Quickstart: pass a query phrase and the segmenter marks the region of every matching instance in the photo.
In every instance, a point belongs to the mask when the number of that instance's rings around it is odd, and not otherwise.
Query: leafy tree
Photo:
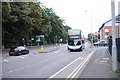
[[[61,38],[65,41],[67,37],[67,34],[68,26],[65,26],[63,25],[64,21],[63,19],[59,19],[61,18],[55,14],[55,11],[54,13],[52,8],[48,9],[50,8],[44,8],[45,11],[49,17],[50,23],[50,24],[52,27],[52,31],[49,36],[50,40],[49,38],[49,42],[50,42],[54,43],[55,41],[56,36],[55,38],[56,35],[57,37],[57,41],[58,40]]]
[[[2,5],[2,44],[4,45],[8,45],[12,43],[11,39],[10,41],[12,34],[13,31],[12,30],[11,24],[12,26],[14,21],[15,23],[16,18],[12,16],[10,16],[11,9],[10,4],[10,3],[3,2]]]
[[[9,47],[10,46],[14,45],[18,45],[20,41],[23,37],[27,37],[28,35],[29,28],[31,27],[31,18],[28,16],[30,13],[28,5],[30,4],[22,2],[17,3],[19,2],[15,2],[13,3],[3,3],[2,8],[3,10],[4,12],[2,12],[3,16],[3,21],[2,19],[3,27],[3,43],[4,45]],[[6,14],[9,16],[4,16],[4,14]],[[7,10],[5,11],[4,10],[5,8]]]
[[[91,43],[92,41],[92,37],[93,39],[93,43],[98,41],[98,36],[96,35],[94,35],[91,33],[89,34],[88,35],[87,41],[88,39]]]
[[[39,6],[40,5],[34,2],[30,2],[32,3],[29,3],[30,10],[30,14],[29,15],[32,19],[32,24],[33,28],[38,29],[40,28],[42,24],[43,18],[42,19],[43,15],[42,12],[43,12],[42,8]]]
[[[41,7],[40,3],[38,2],[13,2],[15,3],[4,2],[2,5],[2,16],[3,14],[2,22],[3,30],[2,35],[3,45],[6,45],[4,46],[9,47],[13,45],[18,45],[23,42],[22,41],[23,37],[27,42],[32,39],[30,38],[35,38],[36,36],[37,35],[44,34],[45,36],[46,41],[49,43],[54,43],[55,36],[57,36],[57,40],[62,39],[65,43],[67,36],[67,30],[71,27],[64,25],[64,20],[62,19],[60,19],[60,17],[56,15],[52,8]],[[37,40],[34,40],[34,44],[36,41]]]
[[[91,43],[92,42],[92,38],[93,34],[91,33],[89,34],[88,35],[87,41],[88,39]]]
[[[97,42],[98,40],[98,36],[97,35],[93,35],[93,42]]]

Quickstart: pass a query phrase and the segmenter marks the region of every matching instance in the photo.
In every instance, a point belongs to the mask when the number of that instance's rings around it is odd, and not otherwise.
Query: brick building
[[[107,40],[108,37],[112,36],[112,23],[111,19],[109,20],[104,23],[103,24],[99,29],[98,34],[99,32],[99,39],[102,40]],[[120,22],[119,24],[120,20],[120,16],[116,16],[115,20],[116,20],[115,26],[115,30],[116,38],[120,38],[120,24],[119,26]]]

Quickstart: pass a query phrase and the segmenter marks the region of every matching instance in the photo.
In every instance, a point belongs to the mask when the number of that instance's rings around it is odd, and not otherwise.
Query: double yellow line
[[[77,74],[83,67],[87,61],[89,61],[96,50],[92,52],[78,65],[71,74],[67,77],[67,80],[69,79],[70,80],[71,80],[73,77],[74,79]]]

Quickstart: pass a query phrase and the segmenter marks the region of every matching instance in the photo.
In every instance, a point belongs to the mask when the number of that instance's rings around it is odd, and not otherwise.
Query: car
[[[19,47],[14,47],[10,48],[9,53],[10,56],[16,56],[26,54],[30,53],[29,52],[29,51],[26,47],[22,46],[17,46]]]
[[[92,44],[95,46],[107,46],[109,44],[104,40],[99,41]]]

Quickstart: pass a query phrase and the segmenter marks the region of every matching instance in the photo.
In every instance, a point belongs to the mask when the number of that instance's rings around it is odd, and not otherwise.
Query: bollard
[[[44,47],[42,45],[40,48],[40,52],[43,53],[44,51]]]

